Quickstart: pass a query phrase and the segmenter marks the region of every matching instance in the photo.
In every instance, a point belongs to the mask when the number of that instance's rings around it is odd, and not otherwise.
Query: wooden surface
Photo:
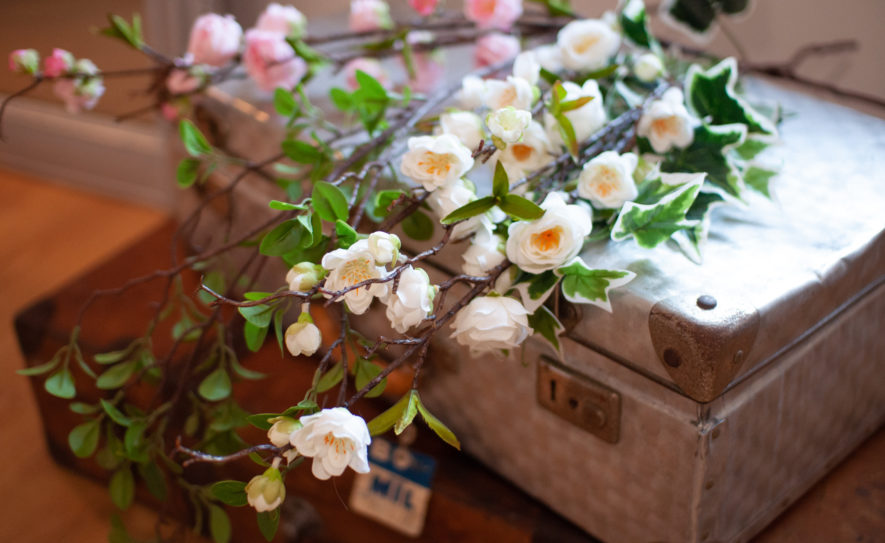
[[[0,258],[0,292],[4,296],[0,370],[3,374],[0,402],[6,416],[0,430],[0,487],[7,498],[0,513],[0,541],[33,542],[53,541],[88,542],[107,540],[108,516],[114,512],[104,487],[55,465],[47,452],[41,424],[28,380],[11,373],[23,365],[10,321],[15,312],[82,274],[100,261],[120,251],[164,221],[160,213],[57,187],[20,176],[0,171]],[[863,542],[883,541],[885,531],[885,434],[882,430],[759,537],[760,542],[856,541]],[[135,524],[143,534],[150,534],[151,513],[141,506],[126,513],[127,524]],[[446,492],[469,494],[473,479],[458,479]],[[362,525],[364,541],[372,541],[372,535],[382,536],[386,530],[367,522]],[[499,523],[499,531],[474,540],[502,541],[509,526]],[[459,523],[462,519],[438,519],[441,525]],[[481,485],[488,488],[497,484],[492,476]],[[325,508],[345,506],[334,500]],[[472,514],[468,507],[462,515]]]

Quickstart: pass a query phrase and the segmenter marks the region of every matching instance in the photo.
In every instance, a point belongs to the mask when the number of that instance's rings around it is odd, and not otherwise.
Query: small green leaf
[[[284,117],[289,117],[296,113],[298,106],[291,92],[286,89],[280,87],[275,89],[273,100],[274,108],[278,114]]]
[[[183,158],[177,166],[176,175],[177,182],[180,188],[187,188],[194,184],[198,178],[201,161],[195,158]]]
[[[128,347],[125,349],[103,353],[95,354],[93,358],[96,363],[103,365],[111,364],[119,362],[123,360],[132,353],[132,347]]]
[[[268,205],[271,209],[288,211],[291,210],[303,210],[308,209],[304,205],[289,203],[276,200],[271,200]]]
[[[488,196],[473,201],[455,210],[439,221],[443,224],[448,225],[484,213],[496,205],[496,199],[492,196]]]
[[[735,151],[743,160],[751,160],[768,147],[769,143],[758,138],[748,137],[745,142],[736,148]]]
[[[213,484],[211,488],[211,493],[213,497],[226,504],[232,506],[243,506],[247,504],[247,496],[245,490],[246,483],[233,480],[223,480]]]
[[[282,149],[286,156],[295,162],[305,164],[315,164],[324,158],[320,150],[308,143],[303,141],[289,139],[285,140],[281,143]]]
[[[611,305],[608,292],[613,288],[617,288],[629,282],[635,277],[635,273],[627,270],[590,269],[578,256],[567,265],[556,270],[557,274],[563,277],[561,285],[562,291],[567,300],[574,303],[587,303],[595,305],[611,312]]]
[[[216,505],[208,505],[209,513],[209,519],[210,533],[214,543],[229,543],[231,536],[231,524],[228,516],[224,509]]]
[[[577,160],[579,148],[575,130],[569,118],[562,113],[558,113],[553,115],[558,124],[560,134],[565,145],[571,155],[575,159]]]
[[[87,415],[97,413],[101,408],[97,405],[84,403],[82,402],[71,402],[68,406],[71,411],[75,413],[80,414]]]
[[[282,356],[284,353],[284,343],[285,335],[283,329],[283,319],[285,318],[286,308],[281,306],[274,314],[273,321],[273,327],[280,351]]]
[[[122,386],[126,383],[136,370],[137,364],[137,360],[130,360],[112,366],[98,377],[95,385],[100,389],[105,390],[118,388]]]
[[[41,375],[50,371],[56,367],[61,362],[61,357],[55,357],[47,362],[37,366],[16,370],[16,374],[24,376],[32,376]]]
[[[769,186],[770,180],[779,172],[754,166],[750,166],[744,174],[744,180],[747,186],[760,193],[770,199],[771,197]]]
[[[393,405],[370,421],[367,425],[370,431],[370,435],[374,436],[382,434],[393,428],[396,423],[400,419],[403,412],[410,399],[411,394],[405,395]]]
[[[229,360],[233,372],[243,379],[252,380],[258,380],[266,378],[266,374],[246,368],[233,356]]]
[[[121,510],[126,510],[131,504],[133,500],[135,487],[133,475],[129,465],[125,464],[116,471],[111,478],[109,485],[110,496],[113,503]]]
[[[164,501],[167,496],[167,487],[165,478],[162,471],[156,463],[152,462],[138,463],[137,467],[140,477],[145,481],[145,485],[151,494],[159,500]]]
[[[657,44],[648,27],[647,16],[645,6],[643,0],[628,0],[622,6],[620,16],[620,23],[625,37],[637,45],[651,50],[653,44]]]
[[[119,425],[127,427],[131,425],[131,419],[124,414],[114,405],[104,399],[100,399],[101,406],[111,419]]]
[[[351,98],[351,94],[344,90],[339,88],[332,88],[329,93],[332,103],[341,111],[347,112],[353,109],[353,102]]]
[[[500,200],[509,193],[509,180],[508,175],[500,159],[496,164],[494,173],[493,184],[493,195]]]
[[[649,205],[626,202],[622,208],[613,227],[611,236],[613,240],[619,241],[633,237],[639,246],[646,248],[652,248],[671,237],[674,232],[696,225],[696,221],[686,219],[686,214],[697,196],[703,182],[703,176],[697,175],[694,180],[687,182],[677,189],[669,193],[654,204]]]
[[[342,380],[344,373],[343,365],[342,362],[338,362],[321,377],[317,383],[316,389],[318,393],[326,392],[335,386]]]
[[[417,390],[412,389],[409,394],[407,403],[394,427],[395,434],[398,435],[402,433],[412,422],[418,411],[418,407],[420,404],[420,399]]]
[[[434,227],[433,222],[423,211],[416,210],[402,221],[401,225],[404,233],[414,240],[423,241],[433,238]]]
[[[513,217],[519,220],[531,221],[539,218],[544,215],[544,211],[541,207],[529,200],[521,196],[514,194],[506,194],[498,204],[501,210]]]
[[[111,516],[111,529],[108,538],[108,543],[135,543],[135,541],[128,533],[122,521],[117,514]]]
[[[192,157],[198,157],[211,153],[212,149],[208,142],[198,128],[189,119],[183,119],[179,125],[179,133],[186,150]]]
[[[346,221],[348,217],[348,205],[347,200],[343,192],[337,187],[327,182],[322,181],[315,183],[312,195],[313,205],[315,212],[325,221],[334,222],[337,218]]]
[[[344,249],[348,248],[357,241],[359,237],[357,232],[349,225],[345,221],[338,219],[335,224],[335,230],[339,247]]]
[[[405,194],[402,190],[384,190],[377,192],[373,199],[373,205],[378,215],[384,217],[389,216],[391,204]]]
[[[94,419],[81,424],[73,428],[68,435],[68,443],[73,453],[80,458],[86,458],[92,455],[96,450],[100,434],[100,419]]]
[[[244,338],[248,349],[253,352],[260,350],[264,343],[268,332],[268,327],[259,327],[248,320],[244,325]]]
[[[572,100],[560,102],[560,111],[564,113],[565,112],[571,111],[582,107],[594,99],[594,96],[585,96]]]
[[[256,414],[249,415],[245,418],[250,424],[262,430],[268,431],[271,428],[272,424],[269,419],[281,416],[276,413],[258,413]]]
[[[261,512],[257,513],[257,521],[259,529],[263,536],[267,541],[271,541],[275,535],[278,527],[280,516],[279,508],[269,512]]]
[[[542,305],[532,314],[528,318],[529,326],[537,333],[538,333],[553,345],[557,352],[561,349],[558,337],[564,327],[546,306]]]
[[[127,429],[124,435],[124,446],[126,457],[135,462],[143,462],[148,460],[147,449],[147,445],[144,441],[144,433],[148,425],[147,421],[143,420],[134,420]]]
[[[259,305],[243,307],[239,307],[238,311],[244,318],[247,322],[251,323],[257,327],[266,328],[271,322],[273,312],[273,308],[267,305],[259,304]]]
[[[318,404],[312,400],[306,399],[301,401],[297,404],[286,409],[282,414],[284,416],[288,416],[293,417],[301,411],[314,412],[319,410]]]
[[[225,369],[219,367],[204,378],[198,388],[198,393],[204,398],[209,401],[217,401],[228,397],[231,392],[231,383],[229,375]]]
[[[460,443],[456,436],[449,428],[433,415],[430,413],[419,399],[418,401],[417,408],[425,422],[441,439],[458,450],[460,450]]]
[[[298,249],[301,245],[307,233],[301,223],[296,220],[287,220],[274,228],[263,237],[259,249],[260,253],[267,256],[280,256]]]
[[[355,386],[357,390],[361,390],[382,371],[382,368],[373,363],[363,359],[359,359],[356,366],[355,373]],[[383,379],[364,396],[368,398],[376,397],[382,394],[386,386],[386,379]]]
[[[559,79],[558,75],[542,67],[541,67],[539,72],[539,76],[546,82],[550,85],[554,85]]]
[[[76,396],[76,390],[72,374],[67,367],[63,367],[48,377],[44,383],[45,390],[50,394],[57,397],[65,399],[70,399]]]

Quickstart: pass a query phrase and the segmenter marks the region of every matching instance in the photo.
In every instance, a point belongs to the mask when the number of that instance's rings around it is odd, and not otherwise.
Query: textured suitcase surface
[[[584,306],[559,356],[540,343],[529,344],[522,364],[512,359],[471,358],[447,339],[435,344],[436,371],[421,394],[451,424],[467,450],[593,534],[607,541],[746,541],[883,422],[885,403],[881,390],[885,372],[885,340],[881,333],[885,311],[885,193],[882,189],[885,160],[885,122],[803,95],[756,83],[752,94],[778,100],[793,116],[782,126],[782,143],[768,155],[782,163],[773,202],[755,202],[751,208],[722,208],[714,216],[712,234],[699,267],[668,246],[650,252],[626,243],[589,247],[583,258],[598,267],[631,268],[639,277],[612,297],[613,314]],[[460,264],[451,253],[437,260],[439,280]]]

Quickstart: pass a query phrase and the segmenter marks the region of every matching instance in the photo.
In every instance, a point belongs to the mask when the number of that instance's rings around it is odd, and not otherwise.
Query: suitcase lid
[[[567,336],[653,379],[678,389],[696,401],[709,402],[744,376],[764,366],[850,302],[885,279],[885,121],[809,96],[753,79],[749,96],[779,102],[788,116],[780,128],[782,140],[759,157],[781,163],[781,173],[772,180],[773,201],[753,194],[748,207],[723,206],[712,211],[712,222],[701,265],[695,264],[672,246],[664,244],[653,250],[641,249],[632,240],[591,244],[582,255],[590,267],[633,270],[638,275],[630,284],[611,292],[612,314],[594,306],[584,306]]]

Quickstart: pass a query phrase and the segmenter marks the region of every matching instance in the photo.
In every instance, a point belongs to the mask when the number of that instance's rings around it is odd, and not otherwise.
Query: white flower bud
[[[399,333],[405,333],[408,329],[421,323],[423,319],[433,312],[433,301],[438,288],[430,284],[429,277],[425,271],[408,266],[400,276],[396,292],[391,292],[386,301],[387,305],[386,315],[394,329]]]
[[[271,467],[266,470],[262,475],[256,476],[251,479],[245,488],[249,505],[253,507],[259,512],[267,512],[272,511],[278,507],[284,499],[286,493],[281,474],[277,468]]]
[[[634,75],[640,80],[647,83],[655,81],[660,76],[663,71],[663,65],[658,56],[652,53],[646,53],[637,58],[634,63],[633,68]]]
[[[286,281],[289,286],[289,290],[296,291],[307,291],[316,285],[325,275],[325,270],[320,266],[311,262],[306,261],[294,265],[287,273],[286,277]]]
[[[510,144],[515,143],[521,140],[532,119],[531,112],[508,106],[494,111],[488,114],[486,122],[492,135],[498,138],[506,144]]]
[[[377,264],[381,265],[385,265],[392,262],[396,262],[398,258],[401,245],[400,239],[395,235],[380,231],[376,231],[369,235],[368,240],[368,247]]]
[[[312,356],[320,347],[322,338],[320,330],[314,323],[308,312],[304,311],[299,317],[298,321],[289,326],[285,333],[285,343],[288,350],[292,356]]]

